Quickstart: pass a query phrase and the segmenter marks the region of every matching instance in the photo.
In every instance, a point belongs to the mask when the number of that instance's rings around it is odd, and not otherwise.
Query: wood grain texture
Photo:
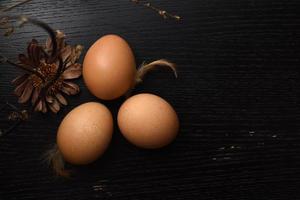
[[[284,1],[252,0],[234,1],[210,0],[162,1],[155,0],[151,2],[183,17],[182,21],[178,23],[173,20],[162,20],[155,12],[133,4],[126,0],[122,1],[75,0],[55,1],[35,0],[13,10],[11,14],[24,14],[45,21],[55,28],[62,30],[67,34],[69,44],[83,44],[87,48],[99,37],[108,33],[116,33],[126,38],[134,50],[138,63],[163,58],[167,58],[178,64],[179,79],[175,79],[166,69],[148,74],[143,84],[136,89],[135,93],[148,92],[155,93],[169,101],[177,111],[181,122],[180,135],[172,145],[157,151],[148,151],[135,148],[123,139],[116,125],[111,146],[104,156],[92,165],[81,167],[72,167],[76,170],[75,177],[70,180],[55,177],[52,172],[42,161],[42,155],[55,141],[56,130],[62,118],[74,107],[84,102],[99,101],[88,92],[81,79],[77,81],[80,85],[82,91],[78,96],[69,98],[70,105],[62,110],[57,116],[37,114],[10,134],[0,139],[0,199],[52,199],[170,199],[271,200],[295,200],[300,199],[300,112],[299,104],[300,28],[300,2],[296,0]],[[46,35],[40,30],[31,26],[26,26],[8,39],[0,37],[0,52],[11,58],[16,58],[16,53],[24,52],[26,43],[34,36],[43,41]],[[0,97],[16,104],[16,98],[12,94],[13,89],[9,82],[20,73],[19,69],[8,66],[0,65]],[[123,98],[112,102],[104,102],[116,116],[119,107],[124,100]],[[1,121],[0,126],[6,126],[5,122]],[[0,1],[3,5],[9,1]]]

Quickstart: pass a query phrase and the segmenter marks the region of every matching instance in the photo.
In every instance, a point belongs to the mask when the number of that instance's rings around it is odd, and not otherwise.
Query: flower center
[[[40,77],[34,74],[31,75],[31,80],[32,78],[33,85],[35,88],[40,87],[41,87],[44,82],[47,83],[52,80],[56,75],[57,69],[57,65],[54,63],[49,64],[44,62],[41,62],[38,68],[38,70],[41,74],[43,77],[43,79]]]
[[[50,81],[55,77],[57,70],[57,65],[54,63],[49,64],[44,62],[41,62],[39,68],[39,70],[44,77],[46,82],[49,81]]]

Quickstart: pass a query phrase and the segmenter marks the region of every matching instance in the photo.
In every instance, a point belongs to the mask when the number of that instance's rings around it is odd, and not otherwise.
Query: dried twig
[[[152,5],[151,3],[147,2],[142,3],[142,1],[140,0],[131,0],[133,3],[140,4],[150,9],[151,9],[156,12],[165,19],[170,18],[172,18],[176,20],[181,20],[182,18],[180,16],[176,15],[174,15],[170,13],[165,10],[163,10],[157,7]]]

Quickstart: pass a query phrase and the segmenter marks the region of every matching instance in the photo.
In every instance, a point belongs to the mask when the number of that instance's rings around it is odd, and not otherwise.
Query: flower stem
[[[35,19],[29,18],[25,16],[16,16],[18,17],[13,17],[19,19],[21,23],[21,26],[25,23],[29,22],[30,23],[34,25],[38,26],[45,30],[49,35],[52,41],[52,51],[51,56],[53,59],[53,61],[57,59],[58,52],[57,49],[56,33],[55,32],[49,25],[41,21]]]
[[[7,59],[6,61],[7,63],[20,68],[24,70],[32,73],[36,75],[43,80],[44,80],[44,76],[43,78],[42,74],[35,70],[30,68],[23,65],[18,64],[11,61]]]

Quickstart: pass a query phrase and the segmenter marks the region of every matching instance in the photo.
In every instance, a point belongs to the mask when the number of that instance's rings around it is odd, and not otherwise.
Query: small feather
[[[150,71],[157,68],[158,67],[163,67],[170,68],[173,72],[176,78],[177,78],[177,76],[176,65],[173,63],[169,61],[164,59],[160,59],[152,62],[148,64],[143,63],[141,67],[138,70],[136,74],[136,84],[137,84],[143,81],[143,77]]]
[[[48,165],[52,167],[54,171],[57,175],[62,176],[67,178],[70,177],[71,173],[71,171],[65,169],[65,162],[62,155],[59,150],[57,145],[55,143],[54,147],[49,150],[45,153],[45,161],[47,161]]]

